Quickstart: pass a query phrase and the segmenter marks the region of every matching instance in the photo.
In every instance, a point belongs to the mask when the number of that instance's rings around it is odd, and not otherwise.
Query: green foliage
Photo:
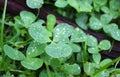
[[[91,29],[92,31],[104,33],[115,40],[120,41],[120,35],[119,22],[117,18],[119,18],[120,14],[120,4],[119,0],[64,0],[57,0],[53,1],[47,0],[26,0],[26,4],[31,8],[34,9],[40,9],[42,7],[43,3],[46,5],[51,6],[54,11],[61,12],[66,16],[72,18],[75,22],[79,26],[75,28],[71,25],[67,23],[59,23],[58,19],[52,14],[48,14],[47,18],[46,16],[46,21],[38,18],[39,14],[39,10],[38,11],[38,16],[33,13],[28,11],[21,11],[19,16],[11,17],[14,19],[7,19],[6,17],[5,24],[7,24],[4,33],[5,31],[4,36],[0,36],[0,37],[4,37],[3,45],[2,47],[0,43],[0,77],[16,77],[14,76],[23,77],[38,77],[38,73],[40,77],[102,77],[112,77],[119,76],[120,70],[119,68],[116,68],[117,64],[117,63],[120,59],[120,57],[117,58],[113,60],[108,58],[109,59],[102,59],[102,55],[99,53],[105,50],[107,53],[107,51],[112,49],[111,43],[110,41],[106,39],[99,41],[97,39],[94,35],[90,35],[84,32],[85,30],[89,30]],[[1,19],[0,22],[1,24]]]

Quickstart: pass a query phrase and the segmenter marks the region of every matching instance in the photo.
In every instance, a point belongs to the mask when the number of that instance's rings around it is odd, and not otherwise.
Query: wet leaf
[[[100,66],[102,67],[111,62],[113,61],[110,59],[105,59],[100,62]]]
[[[74,42],[85,42],[86,40],[86,35],[81,29],[77,28],[73,31],[71,38],[71,41]]]
[[[31,24],[35,21],[36,17],[32,12],[24,11],[20,12],[20,14],[21,19],[24,23],[24,25],[23,26],[27,28],[31,25],[29,24]]]
[[[94,30],[98,30],[102,29],[103,25],[99,19],[95,17],[91,17],[89,21],[89,25],[90,29]]]
[[[32,42],[28,47],[26,53],[27,57],[34,57],[38,56],[43,53],[44,53],[44,52],[46,45],[47,44],[41,44],[37,42]]]
[[[110,0],[109,4],[110,8],[110,9],[115,10],[120,9],[120,1],[118,0]]]
[[[106,40],[103,40],[99,43],[98,47],[102,50],[107,50],[111,48],[111,44],[110,41]]]
[[[19,60],[20,61],[25,59],[25,57],[23,53],[7,45],[4,45],[4,51],[6,55],[10,58],[14,60]]]
[[[55,6],[60,7],[58,8],[63,8],[67,6],[68,2],[65,0],[58,0],[55,2]]]
[[[112,16],[108,14],[104,14],[100,16],[100,20],[102,23],[107,24],[112,20]]]
[[[113,38],[118,41],[120,41],[120,30],[118,29],[116,30],[111,32],[111,34],[112,38]]]
[[[92,47],[88,48],[88,52],[92,54],[96,53],[100,53],[98,52],[100,51],[98,47],[96,46],[97,47]]]
[[[28,6],[33,9],[37,9],[41,8],[44,2],[44,0],[26,0],[27,6]]]
[[[98,45],[98,41],[97,40],[94,36],[90,35],[87,35],[87,45],[91,47],[94,47]]]
[[[56,42],[69,42],[69,38],[73,32],[74,28],[68,24],[66,23],[60,23],[62,24],[58,24],[54,29],[53,33],[54,37],[53,35],[53,41]]]
[[[51,41],[49,37],[49,33],[44,26],[40,25],[37,21],[36,23],[33,23],[29,28],[29,33],[32,38],[36,41],[40,43],[46,43]]]
[[[81,50],[81,49],[80,45],[72,43],[68,44],[71,46],[72,50],[72,52],[80,52]]]
[[[79,75],[81,73],[81,69],[79,65],[78,64],[74,64],[70,65],[69,64],[65,64],[64,67],[64,71],[70,74],[77,75]]]
[[[43,60],[38,58],[26,58],[25,60],[21,61],[22,66],[23,66],[28,69],[32,70],[36,70],[40,68],[42,66],[43,62]]]
[[[101,59],[101,57],[100,53],[96,53],[92,55],[93,61],[97,64],[99,64]]]
[[[59,44],[53,43],[51,43],[51,44],[47,46],[45,50],[46,50],[46,53],[50,56],[54,58],[58,58],[67,57],[71,55],[72,53],[72,49],[69,45],[62,43],[57,43]]]

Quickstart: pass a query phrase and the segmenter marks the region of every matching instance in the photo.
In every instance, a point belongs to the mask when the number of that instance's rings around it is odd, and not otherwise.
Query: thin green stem
[[[2,50],[3,48],[4,42],[3,38],[4,40],[4,26],[6,13],[7,4],[7,0],[5,0],[3,13],[2,20],[1,32],[0,36],[1,34],[0,40],[0,44]]]
[[[48,66],[47,62],[45,62],[46,67],[47,71],[48,77],[52,77],[50,71],[49,67]]]
[[[5,71],[7,72],[7,67],[5,59],[6,59],[5,56],[4,51],[3,53],[4,40],[3,41],[4,37],[4,26],[6,13],[7,4],[7,0],[5,0],[4,5],[3,13],[2,18],[2,22],[0,23],[2,23],[0,36],[0,44],[2,55],[2,65]]]

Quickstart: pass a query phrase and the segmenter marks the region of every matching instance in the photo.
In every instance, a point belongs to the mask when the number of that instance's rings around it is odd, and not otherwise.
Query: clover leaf
[[[60,7],[58,8],[63,8],[67,6],[68,2],[65,0],[58,0],[55,2],[55,6]]]
[[[107,50],[111,48],[111,44],[110,41],[106,40],[103,40],[99,43],[98,47],[102,50]]]
[[[44,50],[46,46],[46,44],[41,44],[37,42],[31,42],[27,49],[26,53],[27,57],[35,57],[45,52],[44,51]]]
[[[111,33],[112,38],[113,38],[118,41],[120,41],[120,30],[118,29],[112,32]]]
[[[45,50],[48,55],[54,58],[58,58],[67,57],[71,55],[72,53],[72,48],[68,45],[64,43],[52,43],[46,47]]]
[[[98,45],[97,39],[93,36],[91,35],[87,35],[87,45],[91,47],[94,47]]]
[[[44,2],[44,0],[26,0],[27,6],[28,6],[33,9],[37,9],[41,8]]]
[[[4,45],[4,51],[6,55],[10,58],[14,60],[16,60],[20,61],[25,59],[25,57],[23,53],[13,48],[8,45]]]
[[[71,46],[72,50],[72,52],[80,52],[81,51],[81,47],[77,44],[71,43],[68,44]]]
[[[22,66],[23,66],[28,69],[32,70],[36,70],[40,68],[42,66],[43,62],[43,60],[38,58],[26,58],[25,60],[21,61]]]
[[[92,55],[93,61],[97,64],[99,64],[101,59],[101,57],[100,53],[96,53]]]
[[[83,29],[86,30],[88,29],[87,20],[88,20],[88,16],[84,13],[80,13],[79,15],[78,13],[76,20],[75,20],[78,26]]]
[[[114,10],[118,10],[120,8],[120,4],[119,0],[110,0],[109,4],[110,8],[110,9]]]
[[[105,25],[103,28],[104,32],[111,36],[112,32],[116,31],[117,29],[118,31],[118,25],[114,23],[110,23],[112,24]]]
[[[108,14],[104,14],[100,16],[100,20],[102,23],[107,24],[112,20],[112,16]]]
[[[111,62],[113,61],[110,59],[105,59],[100,62],[100,66],[102,67]]]
[[[47,29],[50,31],[52,31],[56,23],[56,17],[54,15],[50,14],[47,16]]]
[[[75,8],[77,12],[80,12],[79,6],[79,2],[76,0],[67,0],[68,4],[74,8]]]
[[[24,25],[23,26],[27,28],[31,25],[29,24],[31,24],[35,21],[36,17],[32,12],[25,11],[21,11],[23,12],[20,12],[20,16],[22,21],[23,21]]]
[[[88,48],[88,52],[92,54],[97,53],[100,51],[97,45],[96,47],[92,47]]]
[[[56,42],[69,42],[69,38],[71,35],[74,29],[73,27],[66,23],[60,23],[62,24],[58,24],[54,29],[53,34],[53,41]]]
[[[46,28],[37,22],[34,23],[30,26],[28,30],[29,30],[29,33],[32,38],[36,41],[40,43],[46,43],[51,41],[49,37],[49,33]]]
[[[89,25],[90,29],[95,30],[100,30],[103,26],[103,25],[99,19],[93,16],[92,16],[89,21]]]
[[[64,71],[70,74],[77,75],[79,75],[81,73],[81,69],[79,65],[75,63],[75,64],[70,65],[68,64],[64,64],[64,65],[63,68],[64,66]]]
[[[85,42],[86,40],[86,35],[81,29],[77,28],[73,31],[71,38],[71,41],[74,42]]]

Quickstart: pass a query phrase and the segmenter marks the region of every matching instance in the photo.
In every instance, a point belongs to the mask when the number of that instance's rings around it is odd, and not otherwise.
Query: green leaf
[[[70,25],[66,23],[60,23],[62,24],[58,24],[54,29],[53,34],[54,35],[53,40],[55,42],[69,42],[69,38],[73,32],[74,28]]]
[[[104,32],[111,36],[111,35],[114,31],[118,30],[118,25],[114,23],[110,23],[112,24],[105,25],[103,28]]]
[[[120,41],[120,30],[118,29],[112,32],[111,33],[112,38],[113,38],[118,41]]]
[[[54,58],[50,60],[50,65],[51,65],[53,69],[55,69],[61,66],[61,63],[59,59],[55,58]]]
[[[99,44],[98,47],[102,50],[109,50],[111,48],[111,44],[110,41],[106,40],[102,40]]]
[[[65,64],[64,67],[64,71],[68,73],[69,74],[75,75],[79,75],[81,73],[81,69],[79,65],[75,63],[76,64],[68,65],[70,64]]]
[[[33,42],[28,46],[27,51],[26,53],[27,57],[35,57],[40,55],[40,54],[44,53],[44,52],[46,45],[47,44],[41,44],[37,42]]]
[[[99,64],[101,59],[101,57],[100,53],[96,53],[92,55],[93,61],[97,64]]]
[[[71,41],[74,42],[85,42],[86,40],[86,35],[81,29],[77,28],[73,31],[71,38]]]
[[[20,12],[20,14],[21,19],[24,23],[24,25],[23,26],[27,28],[31,25],[29,24],[31,24],[35,21],[36,17],[32,12],[24,11]]]
[[[33,9],[37,9],[41,8],[44,2],[44,0],[26,0],[27,6]]]
[[[88,48],[88,52],[92,54],[98,53],[100,51],[98,47],[96,46],[97,47],[92,47]]]
[[[102,29],[103,25],[99,19],[93,16],[92,16],[89,21],[89,25],[90,29],[94,30],[98,30]]]
[[[22,66],[23,66],[28,69],[32,70],[36,70],[40,68],[42,66],[43,62],[43,60],[38,58],[26,58],[25,60],[21,61]]]
[[[72,53],[72,49],[69,45],[62,43],[57,43],[59,44],[53,43],[51,43],[51,44],[47,46],[45,50],[46,50],[46,53],[50,56],[54,58],[58,58],[67,57],[71,55]]]
[[[115,10],[116,10],[120,9],[120,1],[118,0],[110,0],[109,3],[110,9]]]
[[[83,69],[84,67],[84,72],[88,75],[92,75],[95,71],[94,65],[92,63],[86,62],[85,64],[84,62],[84,66]]]
[[[100,62],[100,66],[102,67],[111,62],[113,61],[110,59],[105,59]]]
[[[87,35],[87,45],[91,47],[94,47],[98,45],[98,41],[97,40],[94,36],[90,35]]]
[[[47,17],[47,29],[50,31],[52,31],[56,23],[56,18],[53,14],[49,14]]]
[[[107,1],[108,0],[93,0],[93,2],[99,6],[101,6],[106,5]]]
[[[73,52],[80,52],[81,50],[81,49],[80,45],[72,43],[69,43],[70,47],[71,45],[72,51]]]
[[[67,0],[68,4],[74,8],[75,8],[77,12],[80,12],[79,5],[79,4],[78,0]]]
[[[60,7],[58,8],[63,8],[67,6],[68,2],[65,0],[58,0],[55,2],[55,6]]]
[[[25,59],[25,57],[23,53],[7,45],[4,45],[4,51],[6,55],[10,58],[14,60],[19,60],[20,61]]]
[[[89,29],[88,28],[87,22],[88,18],[87,14],[83,13],[79,13],[81,14],[78,14],[76,19],[75,20],[78,26],[83,29],[85,30]]]
[[[82,0],[84,1],[79,1],[79,5],[80,9],[79,7],[80,11],[85,12],[91,12],[93,7],[91,5],[88,0]]]
[[[32,38],[36,41],[40,43],[46,43],[51,41],[49,37],[49,33],[44,26],[40,25],[37,21],[36,23],[33,23],[29,28],[29,33]]]
[[[104,14],[100,16],[100,20],[102,23],[107,24],[112,20],[112,16],[108,14]]]

